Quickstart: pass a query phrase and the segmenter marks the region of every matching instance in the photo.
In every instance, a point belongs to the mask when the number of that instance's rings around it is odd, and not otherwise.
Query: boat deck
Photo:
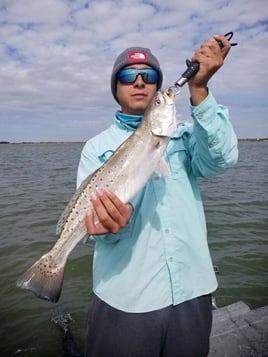
[[[266,306],[252,310],[243,302],[240,301],[233,304],[217,309],[213,311],[213,323],[210,344],[210,350],[209,357],[268,357],[268,306]]]

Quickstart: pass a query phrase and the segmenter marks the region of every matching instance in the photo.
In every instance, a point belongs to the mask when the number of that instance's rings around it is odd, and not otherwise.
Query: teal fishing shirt
[[[155,174],[141,191],[131,200],[134,210],[128,225],[117,234],[109,234],[91,237],[95,241],[93,265],[93,291],[101,299],[113,307],[123,311],[136,313],[152,311],[171,305],[175,305],[202,295],[211,293],[218,287],[208,247],[206,224],[202,201],[197,182],[197,177],[208,177],[222,173],[236,163],[238,158],[237,139],[228,117],[228,110],[223,106],[217,104],[210,92],[208,96],[199,106],[190,106],[193,123],[178,123],[176,134],[170,140],[165,157],[171,172],[170,177],[162,177]],[[122,142],[127,139],[134,129],[115,118],[115,122],[109,128],[87,142],[82,150],[77,179],[77,187],[91,173],[106,161]]]

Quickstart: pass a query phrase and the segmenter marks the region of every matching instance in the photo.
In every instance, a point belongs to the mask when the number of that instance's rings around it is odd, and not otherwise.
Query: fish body
[[[113,192],[125,203],[129,202],[145,185],[155,172],[165,176],[169,175],[169,170],[163,156],[170,138],[176,130],[176,113],[173,93],[169,91],[158,91],[146,111],[140,125],[132,135],[124,141],[106,162],[92,174],[85,179],[70,201],[62,214],[57,226],[56,232],[59,237],[50,251],[45,254],[24,273],[17,281],[17,286],[26,289],[30,290],[40,298],[53,302],[57,302],[61,293],[65,264],[70,253],[74,248],[86,235],[85,216],[92,209],[91,196],[97,189],[107,189]]]

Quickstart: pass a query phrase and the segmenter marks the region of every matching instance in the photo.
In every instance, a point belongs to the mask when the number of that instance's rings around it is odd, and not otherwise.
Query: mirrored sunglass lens
[[[157,81],[157,72],[154,70],[147,70],[142,73],[141,74],[144,81],[144,82],[149,83],[156,83]]]
[[[132,71],[126,70],[121,70],[118,74],[118,78],[121,83],[131,83],[135,81],[136,79],[137,73]]]
[[[158,75],[156,70],[152,69],[140,69],[142,70],[136,69],[122,69],[118,74],[118,78],[121,83],[132,83],[136,81],[138,75],[141,75],[145,83],[153,84],[157,82],[158,78]]]

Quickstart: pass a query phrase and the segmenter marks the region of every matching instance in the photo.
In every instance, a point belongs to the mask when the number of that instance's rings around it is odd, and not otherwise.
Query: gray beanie
[[[151,53],[150,49],[141,47],[130,47],[125,50],[119,55],[115,61],[112,72],[111,79],[111,90],[114,97],[117,102],[118,100],[116,94],[117,74],[123,67],[134,64],[146,64],[157,70],[159,77],[157,85],[157,90],[161,87],[163,79],[162,69],[161,71],[160,65],[156,57]]]

